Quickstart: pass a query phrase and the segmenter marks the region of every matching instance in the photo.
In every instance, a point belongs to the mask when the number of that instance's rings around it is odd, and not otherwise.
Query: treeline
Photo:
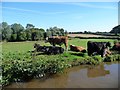
[[[92,34],[92,32],[88,31],[80,32],[82,31],[78,32],[69,32],[69,34]]]
[[[92,34],[97,35],[110,36],[119,36],[120,32],[119,34],[120,30],[119,32],[117,31],[112,30],[109,32],[92,32],[88,31],[80,32],[67,32],[70,34]]]
[[[110,31],[110,33],[114,33],[116,35],[120,34],[120,25],[116,26]]]
[[[0,32],[1,30],[0,36],[2,41],[33,41],[42,40],[46,38],[46,37],[55,36],[63,36],[68,32],[63,29],[64,28],[51,27],[45,31],[43,28],[34,28],[36,27],[32,24],[27,24],[26,27],[23,27],[21,24],[15,23],[11,25],[7,25],[9,24],[7,22],[4,22],[0,23]]]
[[[78,32],[69,32],[69,34],[92,34],[99,35],[112,36],[120,36],[120,25],[113,27],[111,31],[109,32],[97,32],[99,31],[95,32],[86,31],[80,32],[82,31]]]

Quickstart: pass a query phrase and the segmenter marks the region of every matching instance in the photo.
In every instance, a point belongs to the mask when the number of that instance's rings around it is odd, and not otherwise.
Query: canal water
[[[120,63],[116,62],[112,63],[104,63],[97,66],[84,66],[86,65],[76,66],[65,70],[64,73],[60,74],[53,75],[47,78],[39,79],[34,79],[28,82],[17,83],[13,83],[10,85],[6,87],[9,88],[118,88],[118,67],[120,64]]]

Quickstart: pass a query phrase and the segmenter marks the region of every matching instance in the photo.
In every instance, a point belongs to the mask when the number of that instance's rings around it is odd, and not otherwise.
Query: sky
[[[46,30],[48,28],[56,26],[59,28],[63,28],[69,32],[89,31],[96,32],[96,31],[105,32],[109,32],[113,27],[118,25],[118,2],[2,2],[2,7],[0,7],[0,8],[2,11],[2,21],[8,22],[7,23],[10,25],[14,23],[19,23],[23,25],[25,27],[28,23],[32,24],[37,28],[42,28]]]

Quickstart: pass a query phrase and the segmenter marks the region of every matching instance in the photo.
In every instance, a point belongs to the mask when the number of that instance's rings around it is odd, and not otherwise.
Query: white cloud
[[[62,14],[66,12],[59,11],[57,12],[58,11],[54,12],[41,12],[32,10],[24,9],[17,8],[9,7],[1,7],[4,9],[14,10],[27,12],[40,14]]]
[[[99,6],[94,4],[82,3],[69,3],[67,4],[75,5],[79,6],[92,8],[96,8],[109,9],[117,9],[117,7],[111,6]]]

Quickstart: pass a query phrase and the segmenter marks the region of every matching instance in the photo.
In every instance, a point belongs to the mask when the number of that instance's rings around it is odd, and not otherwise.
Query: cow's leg
[[[102,50],[101,53],[101,57],[104,57],[105,55],[105,50]]]
[[[92,54],[92,52],[88,51],[88,55],[91,56]]]
[[[65,47],[65,50],[68,51],[68,44],[66,43],[64,43]]]
[[[101,54],[101,58],[102,57],[105,55]]]
[[[93,52],[92,51],[91,49],[86,50],[88,51],[88,55],[91,56]]]
[[[53,43],[53,46],[55,46],[55,43]]]

